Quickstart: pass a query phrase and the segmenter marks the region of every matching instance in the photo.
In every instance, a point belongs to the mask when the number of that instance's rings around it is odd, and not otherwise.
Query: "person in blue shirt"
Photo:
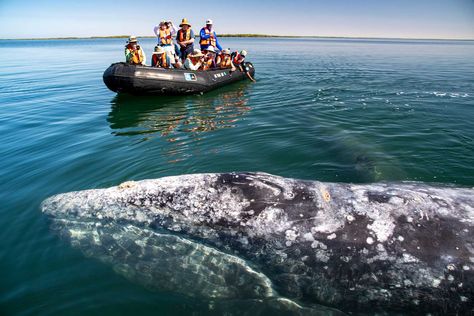
[[[222,50],[222,48],[218,41],[217,36],[214,30],[213,29],[213,21],[209,18],[206,22],[206,26],[201,29],[200,34],[200,41],[201,51],[206,50],[209,46],[213,46],[216,50]]]

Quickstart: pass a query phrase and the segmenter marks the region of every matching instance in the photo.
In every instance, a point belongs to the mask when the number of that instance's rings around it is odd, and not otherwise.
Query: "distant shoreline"
[[[474,41],[474,39],[463,39],[441,38],[410,38],[378,37],[372,37],[328,36],[292,36],[278,35],[256,34],[219,34],[218,37],[229,38],[274,38],[311,39],[344,39],[377,40],[412,40],[451,41]],[[83,40],[106,39],[121,39],[119,38],[127,39],[130,35],[115,35],[111,36],[101,36],[79,37],[63,37],[41,38],[10,38],[0,39],[1,40],[78,40],[85,39]],[[155,36],[136,36],[139,38],[155,38]]]

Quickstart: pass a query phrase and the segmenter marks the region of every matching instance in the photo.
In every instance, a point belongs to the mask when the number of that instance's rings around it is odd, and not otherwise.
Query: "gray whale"
[[[218,300],[234,299],[265,302],[272,308],[296,314],[315,314],[317,310],[304,305],[320,304],[353,313],[452,314],[468,314],[474,312],[474,189],[434,186],[418,183],[382,183],[359,185],[289,179],[262,173],[187,174],[186,175],[124,183],[112,188],[65,193],[48,198],[42,204],[42,211],[52,219],[52,227],[87,255],[113,265],[116,271],[148,287]],[[319,309],[323,313],[338,313],[329,309]]]

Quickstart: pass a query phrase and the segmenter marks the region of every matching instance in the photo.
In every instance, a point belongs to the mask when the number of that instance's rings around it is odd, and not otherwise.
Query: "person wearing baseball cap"
[[[217,68],[215,59],[216,57],[216,52],[213,46],[210,46],[203,51],[204,57],[203,63],[202,70],[208,70]]]
[[[217,36],[214,30],[213,29],[213,22],[211,19],[207,19],[206,22],[206,26],[201,29],[200,34],[200,43],[201,49],[202,51],[206,49],[210,46],[212,46],[217,50],[222,50],[222,48],[218,41]]]
[[[145,65],[146,59],[145,53],[144,53],[142,49],[138,44],[138,40],[137,40],[136,36],[130,36],[126,46],[125,47],[125,54],[126,62],[130,64],[139,65]]]
[[[230,68],[233,69],[234,72],[236,70],[232,64],[231,53],[229,49],[223,49],[217,58],[217,67],[221,69],[226,69]]]
[[[243,50],[239,52],[237,51],[233,52],[231,56],[232,58],[232,63],[235,67],[239,68],[240,71],[244,72],[251,81],[256,82],[255,80],[247,70],[247,68],[245,65],[245,59],[247,55],[247,50]]]

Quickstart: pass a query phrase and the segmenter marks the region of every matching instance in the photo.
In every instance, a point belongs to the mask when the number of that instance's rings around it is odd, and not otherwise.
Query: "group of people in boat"
[[[244,64],[247,53],[245,50],[231,52],[231,49],[223,49],[219,42],[216,34],[213,28],[213,22],[210,18],[206,20],[206,26],[202,28],[199,34],[200,40],[200,49],[194,49],[195,35],[187,19],[183,18],[178,30],[171,21],[163,21],[153,29],[157,37],[158,43],[154,49],[151,60],[151,66],[159,68],[170,68],[185,69],[197,71],[202,71],[220,69],[229,69],[233,71],[239,70],[245,73],[250,80],[255,81],[247,70]],[[139,65],[146,65],[146,56],[143,50],[138,43],[136,36],[130,36],[125,49],[125,57],[127,63]]]

